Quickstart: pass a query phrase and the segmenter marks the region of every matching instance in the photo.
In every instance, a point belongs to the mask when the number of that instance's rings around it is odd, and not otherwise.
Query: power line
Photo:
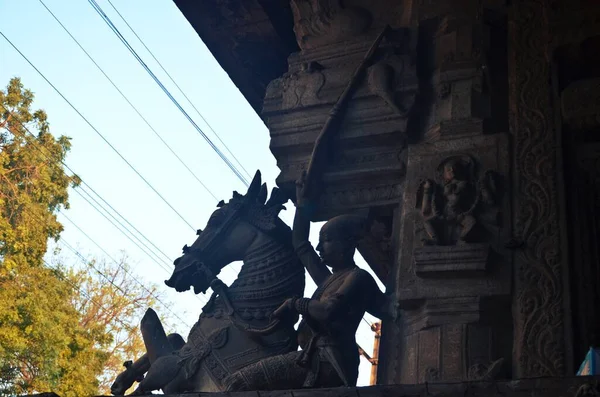
[[[83,199],[122,233],[144,253],[170,275],[170,271],[162,266],[157,262],[155,258],[142,248],[128,235],[116,225],[98,208],[87,199],[79,190],[83,192],[108,214],[132,236],[133,236],[158,258],[158,256],[131,231],[100,203],[88,192],[81,187],[85,185],[89,189],[102,201],[139,234],[151,245],[161,253],[170,262],[169,257],[130,222],[87,183],[79,177],[82,185],[73,190],[83,198]],[[35,148],[48,160],[49,164],[53,161],[48,155],[42,151],[37,141],[33,141]],[[16,116],[14,120],[26,130],[32,137],[36,138],[35,134],[29,130],[26,125],[22,123]],[[223,269],[235,272],[240,270],[236,269],[231,262]],[[61,159],[61,164],[74,175],[78,174]],[[193,294],[201,303],[206,303],[206,299],[201,299],[199,295]],[[0,103],[0,106],[11,115],[14,114]],[[162,262],[168,266],[169,263]],[[234,272],[234,279],[237,275]]]
[[[68,221],[85,236],[91,241],[95,244],[95,242],[92,238],[88,236],[86,232],[82,230],[79,226],[64,213],[59,211],[62,215]],[[158,261],[152,257],[151,257],[154,261],[159,266],[168,273],[169,273],[168,269],[164,267],[164,263]],[[123,233],[126,237],[130,237],[120,229],[109,219],[105,217],[109,222]],[[81,197],[85,200],[93,207],[95,206],[84,196],[80,194]],[[137,243],[130,239],[140,250],[144,251]],[[101,250],[103,249],[98,246]],[[77,191],[77,189],[74,190]]]
[[[95,267],[91,262],[87,261],[83,255],[66,241],[63,237],[60,241],[72,251],[75,255],[81,259],[83,263],[90,266],[104,278],[112,285],[116,288],[125,296],[127,294],[122,289],[122,288],[117,285],[105,274]],[[163,302],[146,287],[137,278],[127,271],[125,267],[121,264],[115,261],[118,266],[152,296],[172,314],[185,325],[191,328],[189,324],[173,311]]]
[[[119,39],[142,66],[150,76],[178,109],[192,125],[230,169],[243,184],[247,187],[249,186],[249,182],[222,152],[195,122],[172,95],[169,91],[146,64],[116,27],[95,0],[87,0],[90,4]]]
[[[112,85],[122,97],[160,140],[177,159],[207,192],[217,201],[219,200],[214,194],[200,179],[191,169],[152,126],[148,121],[105,72],[88,52],[70,32],[42,0],[38,0],[42,5],[85,54],[96,67]]]
[[[116,260],[94,240],[77,225],[62,213],[62,215],[66,218],[81,232],[89,239],[119,267],[146,291],[153,297],[171,313],[185,325],[190,328],[189,324],[174,312],[140,281],[132,274],[120,263]],[[77,256],[81,259],[83,263],[91,267],[116,288],[126,297],[126,294],[121,287],[117,285],[105,274],[85,259],[83,255],[63,238],[59,240]],[[34,216],[38,217],[35,213]]]
[[[148,252],[141,247],[127,234],[116,225],[97,207],[86,198],[80,191],[80,190],[90,197],[93,201],[116,221],[151,252],[155,255],[157,255],[150,249],[133,233],[100,204],[96,201],[92,195],[80,186],[80,187],[74,189],[75,192],[80,195],[83,199],[122,233],[144,253],[151,259],[161,267],[161,269],[166,271],[167,275],[171,275],[171,271],[163,266]],[[90,186],[86,184],[93,192],[131,226],[151,244],[166,256],[164,253],[137,229],[124,217],[119,213],[95,191]],[[48,155],[43,152],[37,142],[38,141],[33,141],[35,148],[47,159],[49,165],[53,161]],[[78,229],[83,234],[95,243],[78,225],[63,213],[61,214]],[[35,138],[35,136],[21,121],[16,118],[14,118],[29,134]],[[202,299],[199,295],[193,294],[202,304],[206,304],[207,300],[206,298]],[[77,175],[64,161],[60,161],[73,175]],[[12,115],[13,114],[0,103],[0,106]],[[82,180],[81,180],[82,184],[86,183]]]
[[[143,242],[126,226],[120,221],[88,192],[82,187],[84,186],[91,191],[113,211],[130,226],[169,261],[171,261],[169,257],[130,222],[87,183],[83,179],[79,178],[81,182],[80,186],[73,190],[84,199],[89,204],[135,244],[147,255],[156,262],[156,259],[138,245],[131,239],[132,238],[116,225],[101,211],[84,196],[81,192],[83,192],[110,216],[130,234],[143,244]],[[54,160],[50,158],[50,156],[42,151],[37,141],[33,141],[35,148],[47,159],[49,164]],[[71,178],[78,174],[65,162],[61,160],[61,164],[69,171],[72,173]],[[15,117],[14,120],[20,124],[32,137],[37,138],[19,119]],[[13,114],[0,103],[0,106],[12,115]],[[157,254],[144,244],[146,248],[155,255]]]
[[[98,248],[109,258],[114,262],[120,266],[120,264],[101,246],[91,237],[79,226],[69,217],[63,212],[59,211],[60,214],[66,219],[80,232]],[[206,298],[202,299],[199,295],[194,295],[201,303],[206,304],[208,300]],[[161,268],[166,271],[169,276],[172,272],[167,268],[164,267],[159,263],[155,261]],[[93,206],[89,201],[87,202]],[[137,247],[142,249],[139,246]]]
[[[253,178],[246,169],[212,127],[210,124],[196,107],[186,94],[176,82],[171,75],[148,47],[115,6],[111,0],[107,0],[110,5],[117,14],[139,41],[159,66],[168,77],[178,90],[192,107],[203,121],[208,127],[242,169],[248,177]]]
[[[97,210],[103,217],[122,233],[143,252],[144,252],[156,263],[162,268],[168,272],[168,269],[164,268],[163,265],[168,265],[170,264],[160,257],[142,241],[111,213],[104,208],[90,193],[83,189],[79,186],[73,190],[79,195],[91,206]],[[141,244],[154,256],[152,256],[146,252],[143,248],[139,246],[137,242],[132,240],[132,237],[136,239]],[[110,216],[117,223],[126,230],[129,234],[126,233],[117,226],[108,216]],[[100,211],[96,206],[97,205],[104,210],[104,212]],[[90,202],[90,198],[93,202],[95,203]],[[85,193],[84,196],[81,192]],[[159,263],[157,259],[161,261]],[[146,238],[142,235],[146,239]]]
[[[192,230],[196,230],[154,187],[119,151],[109,142],[73,104],[62,94],[28,58],[7,38],[1,30],[0,34],[30,65],[67,103],[103,140],[141,179],[145,182],[147,186],[151,188],[172,211],[176,213],[181,220],[189,226]]]

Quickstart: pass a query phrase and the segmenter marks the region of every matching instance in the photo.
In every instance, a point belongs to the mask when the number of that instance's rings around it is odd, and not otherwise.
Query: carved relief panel
[[[512,267],[512,253],[504,247],[510,236],[510,209],[506,181],[509,174],[508,141],[506,135],[488,135],[410,146],[408,153],[407,172],[397,244],[398,256],[395,277],[397,299],[403,309],[403,323],[401,329],[396,331],[397,372],[394,382],[415,383],[430,381],[449,381],[495,379],[509,376],[511,364],[512,326],[510,303]]]
[[[469,289],[478,294],[489,295],[510,293],[510,253],[503,247],[510,237],[510,227],[505,179],[508,174],[508,155],[506,137],[502,135],[472,137],[410,147],[403,204],[402,232],[398,246],[401,247],[397,280],[403,299],[409,300],[455,293],[442,278],[423,281],[422,276],[432,276],[447,272],[465,277],[472,273],[481,273],[481,278],[470,280]]]

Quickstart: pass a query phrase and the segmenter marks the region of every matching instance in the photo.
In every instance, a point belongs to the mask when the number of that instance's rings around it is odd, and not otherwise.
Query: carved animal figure
[[[191,247],[185,246],[183,255],[174,262],[175,270],[166,284],[180,292],[193,288],[196,293],[205,292],[210,286],[215,291],[190,332],[187,342],[179,351],[171,345],[155,312],[149,310],[142,321],[141,326],[150,369],[133,394],[147,394],[151,391],[161,389],[164,393],[207,392],[223,390],[222,382],[225,377],[252,363],[268,357],[297,350],[297,337],[292,322],[271,321],[271,313],[291,297],[301,297],[304,291],[304,268],[293,250],[290,229],[277,217],[287,199],[276,187],[267,202],[267,186],[261,183],[261,177],[258,171],[246,194],[242,195],[236,192],[228,203],[221,202],[210,218],[204,231],[198,231],[198,237]],[[243,260],[243,265],[237,279],[228,288],[216,278],[218,272],[231,262]],[[144,374],[129,374],[127,379],[134,379]],[[119,385],[119,391],[127,389],[126,385]]]

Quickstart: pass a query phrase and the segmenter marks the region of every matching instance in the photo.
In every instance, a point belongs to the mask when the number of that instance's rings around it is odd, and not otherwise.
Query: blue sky
[[[159,140],[46,10],[38,0],[0,0],[1,30],[30,60],[165,198],[194,228],[203,228],[217,203]],[[279,172],[269,148],[269,133],[264,124],[216,61],[195,32],[171,0],[111,0],[242,164],[252,175],[259,168],[270,189]],[[105,199],[173,260],[179,256],[183,245],[193,242],[195,234],[124,162],[4,39],[0,36],[0,86],[5,87],[11,77],[20,76],[25,86],[35,93],[34,107],[47,110],[53,134],[71,136],[73,146],[66,163]],[[233,190],[244,192],[245,188],[121,43],[87,1],[43,0],[47,5],[165,140],[213,193],[218,199],[229,199]],[[178,293],[162,284],[169,275],[119,232],[78,195],[70,193],[71,208],[66,214],[112,256],[117,257],[120,251],[126,251],[136,277],[159,285],[167,301],[172,302],[172,309],[192,325],[200,312],[201,304],[192,292]],[[106,0],[96,0],[138,53],[194,120],[223,152],[227,151],[129,30]],[[85,255],[103,257],[101,251],[65,219],[61,217],[65,230],[62,237]],[[368,352],[372,351],[373,335],[364,322],[359,329],[358,342]],[[358,384],[368,384],[370,364],[362,358]],[[228,284],[234,279],[239,263],[221,273],[221,278]],[[290,224],[294,207],[290,202],[281,217]],[[307,297],[314,291],[314,285],[307,276]],[[311,239],[315,245],[319,225],[313,225]],[[180,325],[176,330],[187,336],[188,328]]]

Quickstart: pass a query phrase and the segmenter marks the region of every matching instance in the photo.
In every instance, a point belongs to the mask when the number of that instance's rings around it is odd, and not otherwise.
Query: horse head
[[[288,227],[279,219],[278,215],[287,199],[279,189],[274,188],[268,201],[266,184],[261,184],[261,175],[258,170],[245,195],[233,191],[233,196],[227,203],[221,201],[211,216],[204,230],[198,230],[196,240],[190,247],[184,246],[183,255],[174,261],[175,268],[171,277],[165,281],[166,285],[179,291],[186,291],[193,287],[196,294],[205,292],[221,270],[231,262],[242,260],[247,252],[266,243],[269,239],[278,238],[285,244],[289,244],[291,240]]]

